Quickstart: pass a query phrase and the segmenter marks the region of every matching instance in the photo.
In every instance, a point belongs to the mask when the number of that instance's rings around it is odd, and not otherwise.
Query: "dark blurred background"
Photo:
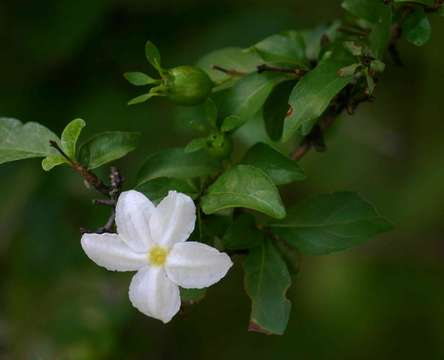
[[[390,64],[377,90],[375,103],[362,105],[355,116],[344,116],[329,136],[327,153],[310,153],[302,162],[309,180],[284,189],[293,200],[318,193],[341,190],[357,190],[396,225],[394,231],[354,250],[323,257],[306,257],[289,293],[294,306],[286,335],[276,338],[248,332],[249,302],[243,290],[240,262],[225,280],[210,289],[206,298],[167,325],[143,316],[130,306],[127,293],[131,273],[110,273],[89,261],[79,246],[79,226],[99,227],[107,217],[106,211],[89,205],[94,195],[84,188],[80,179],[67,168],[60,167],[45,175],[37,159],[0,166],[0,359],[130,359],[241,359],[444,359],[444,125],[442,89],[444,78],[444,18],[432,18],[433,39],[421,49],[402,42],[400,49],[405,65],[402,69]],[[82,139],[103,130],[142,130],[144,140],[138,150],[119,163],[131,188],[138,167],[149,153],[163,147],[185,145],[192,135],[183,122],[183,111],[157,98],[141,106],[127,107],[125,103],[139,92],[122,78],[123,71],[150,70],[144,58],[144,43],[148,38],[159,46],[166,66],[196,62],[206,52],[225,46],[247,46],[276,31],[312,27],[342,15],[339,1],[276,0],[271,1],[203,0],[91,0],[25,1],[0,1],[0,115],[40,122],[59,133],[72,118],[81,117],[88,121]],[[251,130],[239,133],[238,144],[249,143]],[[259,123],[251,122],[250,129],[260,132]]]

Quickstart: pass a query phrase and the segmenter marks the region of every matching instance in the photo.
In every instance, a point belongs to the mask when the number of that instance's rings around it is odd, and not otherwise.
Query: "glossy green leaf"
[[[82,130],[86,125],[85,121],[81,119],[75,119],[68,124],[63,131],[61,137],[61,144],[62,148],[70,159],[75,159],[76,155],[76,147],[78,139]]]
[[[147,41],[145,45],[145,55],[148,61],[153,67],[159,71],[161,71],[162,70],[161,65],[161,57],[159,51],[155,45],[150,41]]]
[[[371,205],[354,192],[339,192],[335,193],[320,195],[296,205],[288,212],[288,216],[282,221],[270,224],[272,231],[306,254],[315,255],[325,254],[346,249],[360,244],[373,236],[391,229],[391,224],[381,217]]]
[[[238,81],[225,95],[221,107],[224,115],[235,115],[240,117],[240,125],[244,123],[255,115],[262,107],[275,86],[284,81],[288,80],[288,76],[284,74],[274,73],[265,73],[259,74],[255,73],[247,76]]]
[[[209,187],[206,195],[202,198],[201,203],[204,213],[211,214],[224,209],[230,208],[241,207],[256,210],[272,217],[280,219],[286,216],[285,209],[282,203],[278,190],[272,180],[266,173],[259,169],[248,165],[237,165],[224,173]]]
[[[247,293],[251,299],[252,305],[250,320],[249,330],[269,334],[273,334],[282,335],[286,329],[290,313],[291,305],[290,301],[286,297],[286,293],[291,284],[291,279],[286,265],[279,253],[270,241],[266,240],[258,247],[252,248],[244,263],[244,273],[245,271],[244,285]]]
[[[135,189],[145,194],[149,199],[155,203],[159,202],[167,195],[169,191],[174,190],[178,192],[184,193],[194,199],[198,196],[199,192],[197,188],[194,183],[189,180],[172,178],[160,177],[162,178],[156,178],[145,182],[137,186]]]
[[[285,119],[284,123],[283,140],[287,140],[296,133],[303,135],[307,135],[315,124],[317,120],[327,108],[331,101],[353,78],[353,76],[346,76],[342,77],[338,75],[338,70],[354,63],[355,58],[344,49],[335,49],[319,63],[317,67],[302,78],[296,85],[290,95],[289,102],[291,109],[291,114]]]
[[[234,47],[228,47],[226,48],[220,49],[210,53],[200,59],[197,65],[205,71],[210,77],[213,82],[219,83],[232,77],[231,75],[227,74],[222,71],[214,69],[214,66],[218,66],[224,69],[237,72],[239,75],[243,75],[254,72],[256,71],[256,67],[263,62],[259,56],[255,53],[246,51],[240,48]]]
[[[142,86],[156,83],[159,81],[157,80],[152,78],[144,73],[140,72],[128,72],[124,74],[124,77],[133,85],[138,86]]]
[[[63,131],[61,137],[61,142],[60,144],[62,149],[68,157],[69,159],[76,160],[76,147],[78,138],[82,130],[86,125],[85,121],[81,119],[75,119],[68,124]],[[68,162],[64,157],[57,153],[58,154],[51,155],[42,160],[42,167],[46,172],[57,166]]]
[[[60,141],[54,133],[42,125],[34,122],[29,122],[24,124],[18,120],[10,118],[0,117],[0,164],[13,161],[37,157],[44,157],[58,153],[50,146],[49,141],[51,140],[59,142]]]
[[[128,105],[133,105],[145,102],[151,98],[152,97],[157,95],[153,93],[147,93],[136,97],[132,99],[128,102]]]
[[[427,43],[431,36],[431,25],[427,16],[423,8],[416,8],[410,13],[406,17],[402,25],[403,33],[408,41],[413,44],[417,46],[421,46]]]
[[[123,157],[136,148],[140,138],[140,133],[130,132],[110,131],[102,133],[96,135],[82,145],[79,151],[79,162],[89,169],[93,169],[116,160]]]
[[[280,34],[273,35],[261,41],[253,46],[253,48],[261,57],[265,62],[305,67],[307,66],[307,61],[305,55],[305,44],[303,36],[298,31],[287,31]]]
[[[294,181],[299,181],[305,179],[305,174],[297,162],[290,159],[266,144],[262,143],[257,143],[248,150],[241,162],[243,164],[251,165],[262,170],[270,176],[270,177],[276,185],[281,185],[290,183]]]
[[[201,150],[207,147],[208,140],[205,136],[205,138],[197,138],[188,143],[184,149],[185,152],[188,153],[194,152],[200,150]]]
[[[286,81],[275,86],[265,102],[263,108],[263,117],[267,134],[273,141],[277,141],[281,139],[285,119],[289,109],[289,97],[291,92],[295,85],[295,81]]]
[[[191,153],[186,153],[182,148],[174,148],[159,151],[149,156],[138,173],[138,184],[141,184],[147,181],[155,178],[164,177],[180,178],[184,179],[189,178],[193,178],[210,175],[218,170],[219,162],[203,151],[199,151]]]
[[[223,244],[226,249],[236,250],[249,249],[261,245],[264,238],[264,234],[257,228],[254,217],[250,214],[244,213],[237,217],[234,221],[225,234],[223,238]]]

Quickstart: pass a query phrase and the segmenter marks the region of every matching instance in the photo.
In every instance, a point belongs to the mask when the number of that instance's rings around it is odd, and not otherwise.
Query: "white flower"
[[[143,313],[166,323],[180,310],[180,299],[179,286],[186,288],[205,288],[215,283],[225,276],[232,264],[230,257],[214,248],[198,242],[185,242],[193,231],[196,218],[196,210],[192,199],[186,195],[172,191],[156,206],[141,193],[133,190],[121,193],[116,206],[116,216],[117,234],[84,234],[81,240],[82,247],[90,259],[100,266],[112,271],[137,271],[130,284],[129,297],[133,306]]]

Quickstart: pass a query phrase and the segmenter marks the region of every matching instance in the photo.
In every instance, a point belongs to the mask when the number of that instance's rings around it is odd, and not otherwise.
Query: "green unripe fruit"
[[[208,140],[208,145],[207,150],[210,155],[214,157],[222,159],[228,157],[231,153],[233,145],[231,139],[223,134],[217,133],[210,136]]]
[[[172,69],[168,70],[165,76],[165,80],[166,94],[168,98],[177,104],[182,105],[196,105],[205,101],[210,94],[214,84],[204,71],[194,66],[179,66]]]

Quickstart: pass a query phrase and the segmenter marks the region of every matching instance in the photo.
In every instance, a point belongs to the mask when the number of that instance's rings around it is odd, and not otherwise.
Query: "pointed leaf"
[[[265,73],[259,74],[255,73],[244,77],[235,84],[225,95],[220,108],[223,116],[234,115],[239,116],[240,124],[244,123],[254,116],[262,107],[275,86],[288,79],[288,75],[276,73]]]
[[[352,64],[356,59],[344,49],[336,49],[319,63],[317,67],[306,75],[298,82],[290,95],[289,101],[291,108],[291,114],[285,119],[284,123],[283,140],[286,141],[297,132],[304,136],[308,134],[318,119],[326,109],[332,100],[353,78],[353,76],[341,77],[337,74],[338,70]]]
[[[311,255],[320,255],[343,250],[362,243],[371,237],[391,229],[391,224],[381,217],[372,206],[358,195],[351,192],[340,192],[330,194],[320,195],[299,204],[290,210],[287,217],[282,221],[269,224],[273,232],[284,239],[304,253]]]
[[[262,170],[270,176],[270,177],[276,185],[281,185],[290,183],[294,181],[299,181],[305,179],[305,175],[303,171],[296,161],[294,161],[283,155],[268,145],[262,143],[258,143],[250,148],[241,161],[242,164],[251,165]]]
[[[268,175],[261,170],[252,166],[246,165],[237,165],[224,173],[209,187],[206,195],[202,198],[201,203],[203,212],[207,214],[211,214],[221,210],[229,208],[242,207],[258,211],[275,218],[279,219],[285,217],[285,210],[277,188]]]
[[[68,124],[63,131],[61,137],[61,146],[70,159],[76,159],[76,146],[78,138],[82,130],[86,124],[84,120],[80,119],[75,119]]]
[[[193,178],[210,175],[218,170],[219,162],[203,151],[199,151],[191,153],[185,153],[183,149],[177,148],[162,150],[153,154],[148,157],[139,172],[138,177],[138,185],[155,178],[164,177],[180,178],[184,179],[189,178]]]
[[[29,122],[24,124],[18,120],[10,118],[0,117],[0,164],[23,159],[38,157],[44,157],[57,154],[56,150],[51,147],[49,143],[50,140],[60,142],[57,136],[51,131],[42,125],[34,122]]]
[[[128,73],[124,73],[124,77],[133,85],[138,86],[142,86],[156,83],[159,81],[157,80],[152,78],[144,73],[140,72],[126,72]]]
[[[245,271],[244,285],[247,293],[251,299],[252,305],[249,330],[271,334],[282,335],[286,329],[290,313],[291,305],[290,301],[286,297],[286,293],[291,284],[291,279],[286,264],[278,252],[270,241],[266,240],[258,247],[252,248],[244,263],[244,273]]]
[[[159,51],[155,45],[150,41],[147,41],[145,45],[145,54],[148,61],[153,67],[159,71],[161,71],[162,70],[161,65],[161,57]]]
[[[140,138],[140,133],[130,132],[110,131],[97,134],[81,146],[79,153],[79,162],[89,169],[93,169],[123,157],[136,148]]]
[[[253,48],[261,57],[265,62],[303,67],[303,68],[307,67],[307,60],[305,56],[305,43],[302,35],[297,31],[287,31],[280,34],[270,36],[254,45]]]
[[[221,127],[221,131],[223,132],[227,132],[235,130],[241,126],[242,126],[243,122],[241,117],[234,115],[233,115],[226,117],[223,121]]]
[[[287,81],[277,85],[272,91],[265,103],[263,107],[263,116],[266,130],[268,135],[273,141],[277,141],[281,139],[285,117],[287,116],[289,109],[289,97],[291,92],[295,85],[295,81]]]
[[[204,149],[205,148],[207,147],[208,140],[205,136],[205,138],[200,138],[194,139],[186,145],[185,150],[184,148],[185,153],[189,153]]]
[[[128,102],[128,105],[133,105],[137,104],[142,103],[150,99],[152,97],[157,95],[153,93],[147,93],[145,94],[144,94],[132,99]]]

